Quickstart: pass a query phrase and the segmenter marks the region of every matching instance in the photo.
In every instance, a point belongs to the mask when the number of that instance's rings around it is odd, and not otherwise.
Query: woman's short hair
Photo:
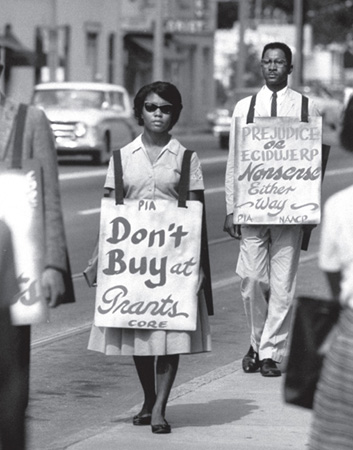
[[[183,108],[181,95],[179,91],[176,86],[171,83],[167,82],[158,81],[147,85],[143,86],[137,93],[134,99],[134,114],[140,126],[144,124],[142,117],[142,111],[146,99],[149,94],[154,93],[161,97],[166,101],[173,105],[171,116],[171,120],[170,129],[176,124],[179,118],[181,110]]]

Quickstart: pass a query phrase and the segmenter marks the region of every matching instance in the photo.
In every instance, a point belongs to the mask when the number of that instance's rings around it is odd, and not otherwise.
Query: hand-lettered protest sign
[[[202,204],[197,201],[187,201],[187,208],[179,207],[177,201],[159,200],[139,200],[125,199],[123,205],[116,205],[112,198],[103,198],[101,212],[98,271],[95,316],[95,325],[109,327],[190,330],[196,330],[197,296],[199,281]]]
[[[255,123],[246,124],[245,118],[236,118],[236,125],[234,175],[234,224],[316,224],[320,222],[321,214],[321,175],[322,117],[310,117],[308,122],[302,122],[298,119],[291,117],[278,117],[276,118],[256,118]]]
[[[15,265],[20,291],[11,305],[11,315],[13,324],[18,325],[32,324],[46,321],[48,317],[46,302],[43,294],[41,280],[43,269],[44,247],[43,202],[40,168],[38,163],[34,160],[23,162],[23,169],[7,169],[4,164],[0,168],[0,219],[6,223],[11,231],[14,250]]]

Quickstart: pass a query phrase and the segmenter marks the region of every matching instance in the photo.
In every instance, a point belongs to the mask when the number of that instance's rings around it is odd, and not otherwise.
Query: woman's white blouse
[[[121,149],[121,153],[123,177],[124,189],[126,198],[137,199],[147,198],[150,199],[178,199],[178,188],[180,177],[183,156],[185,149],[174,137],[169,142],[161,151],[156,161],[152,163],[145,149],[140,135],[133,141]],[[189,190],[204,190],[204,186],[200,160],[194,152],[191,159],[190,172],[190,183]],[[111,157],[104,188],[115,189],[114,178],[114,164],[113,159]]]

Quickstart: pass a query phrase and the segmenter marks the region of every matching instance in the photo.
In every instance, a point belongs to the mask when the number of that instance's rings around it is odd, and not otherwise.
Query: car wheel
[[[110,135],[107,132],[104,139],[104,142],[101,150],[96,151],[96,152],[93,157],[93,163],[96,165],[103,165],[110,161],[109,160],[111,155]]]

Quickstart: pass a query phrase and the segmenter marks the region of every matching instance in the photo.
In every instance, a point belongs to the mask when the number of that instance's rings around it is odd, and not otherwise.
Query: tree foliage
[[[326,45],[335,42],[344,42],[352,29],[353,23],[353,0],[302,0],[303,6],[303,22],[312,25],[315,44],[321,44]],[[286,13],[290,19],[293,19],[294,0],[263,0],[263,8],[267,8],[273,11],[279,9]]]
[[[217,24],[217,28],[222,29],[232,29],[234,22],[238,20],[238,6],[237,2],[233,1],[220,1],[218,3]]]
[[[349,34],[353,32],[353,0],[302,0],[303,6],[303,22],[307,24],[311,24],[313,28],[314,43],[325,45],[335,42],[345,42]],[[284,13],[288,23],[293,23],[294,0],[262,0],[261,3],[263,12],[267,18],[278,16],[278,11]],[[218,5],[218,28],[231,28],[233,24],[238,18],[238,2],[234,1],[220,1]],[[257,4],[256,0],[246,0],[248,3],[250,17],[254,17],[254,12]]]
[[[310,0],[310,9],[305,10],[305,22],[312,24],[315,39],[315,43],[327,45],[333,42],[345,42],[349,33],[351,33],[353,24],[353,1],[341,0]]]
[[[245,48],[246,57],[244,75],[244,86],[249,87],[260,86],[263,82],[263,77],[261,73],[260,66],[260,60],[258,52],[252,45],[246,45]],[[230,89],[235,89],[237,80],[236,79],[238,60],[236,56],[231,58],[230,66],[232,70],[233,75],[230,81]]]

